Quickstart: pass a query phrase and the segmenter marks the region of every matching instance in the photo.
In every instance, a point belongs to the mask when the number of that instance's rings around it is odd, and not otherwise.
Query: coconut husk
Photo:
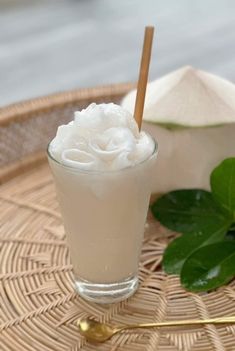
[[[145,121],[171,126],[177,125],[181,126],[194,127],[217,125],[235,122],[235,85],[228,81],[210,73],[188,66],[186,66],[166,75],[166,76],[149,83],[147,89],[144,113],[143,117]],[[133,113],[136,93],[136,90],[132,90],[123,100],[122,105],[131,112]]]

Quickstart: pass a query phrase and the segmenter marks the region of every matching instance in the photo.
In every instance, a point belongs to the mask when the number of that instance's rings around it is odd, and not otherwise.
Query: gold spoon
[[[185,326],[211,324],[231,324],[235,323],[235,316],[225,317],[211,319],[199,320],[189,320],[173,321],[154,323],[138,324],[134,325],[118,326],[113,326],[109,324],[98,322],[89,318],[78,320],[77,324],[81,335],[82,335],[88,340],[92,342],[98,342],[102,343],[110,339],[114,335],[120,332],[128,329],[151,328],[165,327],[176,326]]]

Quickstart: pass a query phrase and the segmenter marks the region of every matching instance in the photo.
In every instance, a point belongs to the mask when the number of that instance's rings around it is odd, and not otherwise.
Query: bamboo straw
[[[135,104],[134,117],[138,125],[140,131],[141,129],[144,106],[146,90],[150,61],[151,55],[152,43],[154,31],[154,27],[150,26],[146,26],[145,29],[144,41],[142,51],[142,55],[140,67],[139,74],[137,89],[136,101]]]

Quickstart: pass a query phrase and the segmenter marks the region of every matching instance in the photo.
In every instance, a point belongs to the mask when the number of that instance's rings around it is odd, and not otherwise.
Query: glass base
[[[78,293],[85,299],[96,303],[107,304],[118,302],[124,300],[129,297],[137,290],[138,286],[138,277],[134,276],[120,282],[114,283],[101,284],[93,283],[82,280],[76,278],[75,283],[75,288]]]

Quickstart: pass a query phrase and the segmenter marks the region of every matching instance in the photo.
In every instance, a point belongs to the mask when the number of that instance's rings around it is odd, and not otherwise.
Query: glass
[[[138,286],[138,267],[145,224],[151,191],[152,179],[152,167],[156,161],[157,145],[153,139],[155,147],[150,157],[138,164],[116,171],[86,171],[65,165],[55,160],[50,153],[50,144],[48,148],[48,158],[55,182],[65,228],[75,279],[75,287],[79,294],[88,300],[100,303],[110,303],[122,300],[133,294]]]

